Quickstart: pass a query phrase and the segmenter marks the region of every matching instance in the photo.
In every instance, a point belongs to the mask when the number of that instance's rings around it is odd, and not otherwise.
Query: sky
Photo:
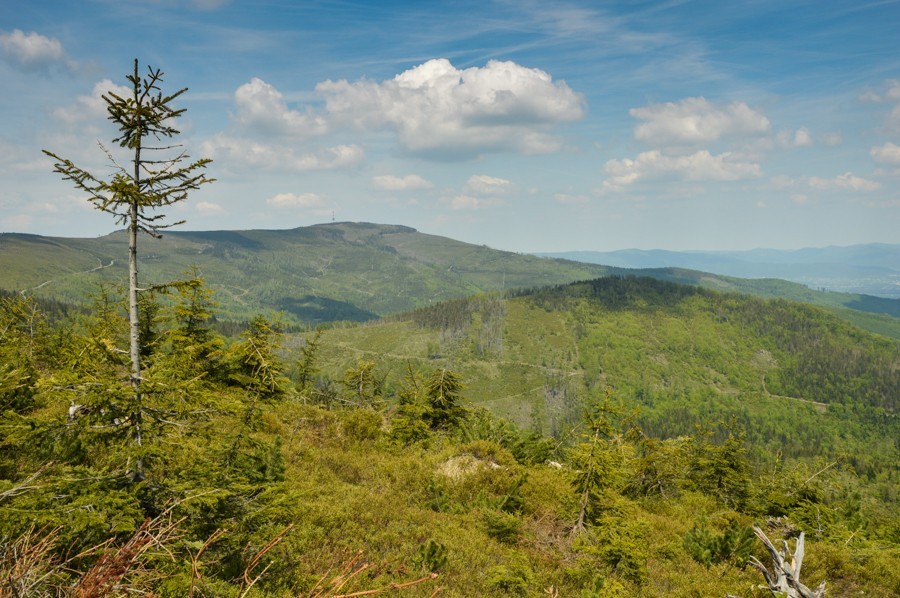
[[[516,252],[625,249],[734,250],[900,242],[900,0],[613,1],[482,0],[449,2],[261,0],[11,0],[0,3],[0,231],[71,237],[97,237],[122,227],[54,172],[45,148],[100,176],[112,177],[116,165],[129,159],[113,152],[116,129],[108,120],[101,95],[124,87],[135,60],[165,72],[163,91],[189,90],[177,99],[179,142],[193,159],[212,158],[207,174],[216,180],[163,212],[183,230],[287,229],[337,220],[409,225],[423,232]]]

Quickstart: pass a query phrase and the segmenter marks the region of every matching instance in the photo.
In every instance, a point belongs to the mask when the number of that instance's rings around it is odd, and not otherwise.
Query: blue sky
[[[40,150],[46,148],[102,175],[112,171],[97,141],[108,144],[115,135],[98,96],[123,83],[135,57],[166,72],[165,89],[190,88],[178,104],[188,110],[179,123],[181,141],[192,156],[213,158],[209,173],[218,180],[168,212],[188,230],[297,227],[334,220],[403,224],[430,233],[514,251],[610,250],[626,248],[707,249],[792,248],[877,242],[900,243],[900,1],[612,2],[480,1],[474,2],[328,2],[277,0],[41,0],[0,3],[0,231],[83,237],[108,233],[118,227],[57,176]]]

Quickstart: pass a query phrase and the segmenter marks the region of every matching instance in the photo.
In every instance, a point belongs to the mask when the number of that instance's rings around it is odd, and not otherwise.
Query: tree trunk
[[[139,198],[135,196],[130,203],[129,242],[129,306],[131,378],[131,382],[134,394],[134,411],[131,415],[135,438],[135,443],[138,448],[139,453],[135,463],[135,470],[132,477],[135,482],[144,479],[143,462],[141,454],[142,440],[142,408],[140,387],[141,377],[138,288],[137,239],[139,230],[138,209]],[[141,148],[139,143],[135,149],[134,160],[134,185],[136,190],[140,190],[140,158]],[[134,72],[137,76],[137,62]]]

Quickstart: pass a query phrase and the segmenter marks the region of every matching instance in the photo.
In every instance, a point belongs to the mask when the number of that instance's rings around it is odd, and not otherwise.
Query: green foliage
[[[426,440],[431,435],[427,415],[429,408],[424,401],[422,385],[411,364],[407,362],[406,374],[401,382],[398,394],[398,404],[391,418],[390,435],[393,442],[406,446]]]
[[[649,549],[646,538],[648,534],[646,524],[630,512],[630,505],[611,495],[610,507],[594,521],[593,527],[585,534],[581,534],[577,537],[573,548],[578,552],[596,557],[603,569],[637,586],[644,584],[647,580],[648,573],[646,564],[649,559]]]
[[[230,347],[225,356],[230,366],[230,378],[232,382],[244,389],[252,396],[251,401],[259,400],[265,403],[281,401],[286,395],[289,381],[285,375],[285,368],[278,356],[280,334],[275,326],[264,317],[258,316],[251,321],[247,329],[242,335],[242,340]]]
[[[447,567],[448,558],[446,545],[432,538],[431,537],[428,541],[420,545],[417,552],[412,559],[412,564],[417,568],[424,572],[438,572]]]
[[[534,574],[527,561],[521,558],[515,558],[510,563],[490,567],[486,573],[486,586],[492,590],[514,595],[525,595],[533,582]]]
[[[352,410],[342,416],[342,422],[344,431],[347,436],[357,441],[369,441],[377,439],[381,435],[382,419],[382,415],[374,410],[366,409]]]
[[[551,458],[555,451],[555,444],[552,439],[543,436],[536,431],[524,432],[508,421],[492,415],[490,411],[480,407],[474,407],[468,409],[464,420],[460,422],[459,436],[467,441],[486,440],[494,442],[510,451],[519,463],[526,464],[543,463]]]
[[[186,273],[188,278],[175,285],[177,299],[172,309],[174,325],[168,332],[168,337],[172,345],[172,353],[187,362],[191,373],[209,375],[216,373],[223,355],[224,342],[210,327],[217,304],[212,295],[212,291],[199,274],[195,267]]]
[[[312,337],[306,337],[304,345],[300,349],[301,356],[298,362],[296,382],[299,392],[308,392],[312,387],[318,373],[317,360],[322,331],[318,328]]]
[[[732,507],[743,507],[749,497],[750,469],[746,455],[747,451],[743,432],[737,428],[734,422],[721,425],[724,438],[721,442],[714,442],[714,432],[705,425],[698,425],[690,450],[690,460],[692,464],[690,477],[697,489],[710,494]]]
[[[380,384],[375,372],[375,362],[368,360],[359,360],[355,367],[349,368],[345,371],[342,383],[344,387],[344,402],[359,407],[373,406],[381,402]]]
[[[742,525],[732,518],[721,533],[716,533],[711,530],[705,518],[701,518],[683,537],[684,547],[694,560],[708,568],[713,564],[728,562],[742,568],[746,564],[755,541],[755,536],[750,526]]]
[[[20,413],[25,413],[36,407],[34,386],[37,380],[39,363],[42,359],[41,351],[47,340],[47,330],[45,320],[34,301],[25,298],[1,297],[0,302],[0,413],[10,410]]]
[[[692,467],[690,456],[690,438],[682,437],[661,440],[639,433],[635,443],[637,454],[630,464],[631,473],[624,490],[628,495],[645,497],[658,496],[664,498],[676,497],[688,483],[688,477]]]
[[[570,451],[569,459],[575,469],[573,485],[581,500],[578,518],[574,528],[575,532],[583,531],[588,523],[597,519],[604,506],[604,499],[609,490],[617,490],[619,485],[623,480],[625,457],[624,435],[620,432],[624,417],[624,405],[612,403],[612,391],[607,389],[602,403],[597,403],[592,410],[586,413],[585,420],[587,429],[583,435],[584,441],[575,445]]]
[[[464,410],[460,403],[461,399],[462,383],[457,373],[444,368],[439,368],[434,371],[424,386],[423,393],[429,410],[425,413],[426,419],[432,429],[448,429],[456,426],[464,415]]]
[[[522,529],[522,523],[519,517],[503,511],[485,510],[482,515],[482,524],[487,535],[501,543],[515,544],[520,536]]]

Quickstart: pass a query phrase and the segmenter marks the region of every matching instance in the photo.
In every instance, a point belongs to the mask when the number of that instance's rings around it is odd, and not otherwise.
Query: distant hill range
[[[291,323],[316,323],[341,320],[364,321],[456,298],[492,291],[542,287],[612,275],[640,275],[720,290],[796,300],[820,305],[869,330],[900,339],[900,299],[810,290],[805,285],[776,280],[745,280],[672,266],[646,270],[513,253],[418,232],[410,227],[364,223],[336,223],[282,230],[210,231],[169,231],[160,240],[144,236],[139,243],[141,280],[146,286],[181,279],[192,266],[197,267],[215,293],[221,319],[246,320],[256,314],[280,312]],[[97,238],[62,238],[0,232],[0,288],[72,303],[82,303],[104,283],[124,284],[126,277],[127,236],[121,231]],[[872,268],[883,267],[884,259],[878,258]]]
[[[815,289],[864,294],[895,299],[900,298],[900,244],[866,244],[843,247],[810,248],[793,250],[759,249],[744,251],[689,251],[643,250],[631,249],[608,252],[578,251],[555,253],[543,253],[539,255],[624,268],[660,268],[671,267],[684,268],[743,278],[776,278],[800,283]]]

